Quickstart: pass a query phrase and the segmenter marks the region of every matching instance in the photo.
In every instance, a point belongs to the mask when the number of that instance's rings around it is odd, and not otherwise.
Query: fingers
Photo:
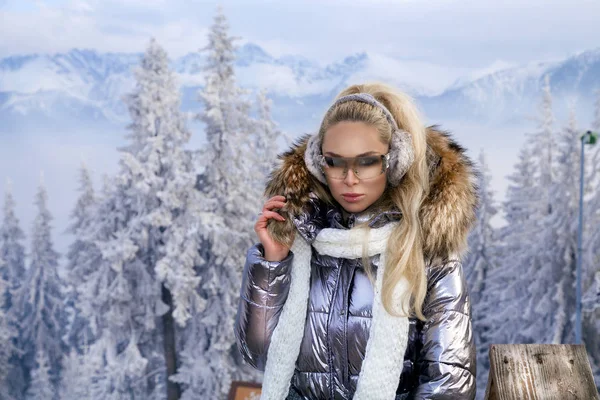
[[[280,221],[285,221],[285,218],[276,212],[274,211],[265,210],[262,213],[259,217],[255,225],[255,230],[257,231],[262,229],[266,229],[267,223],[269,219],[274,219]]]
[[[275,211],[274,211],[267,210],[263,211],[261,219],[263,217],[266,219],[273,218],[271,219],[276,219],[280,221],[285,221],[285,218]]]
[[[265,203],[265,204],[262,211],[273,211],[273,209],[280,209],[284,207],[286,203],[277,201],[272,201],[274,202],[269,202]]]
[[[263,209],[258,219],[255,224],[255,230],[258,234],[258,232],[266,229],[267,223],[269,219],[274,219],[282,222],[285,221],[285,218],[273,209],[280,209],[284,207],[286,203],[285,200],[286,200],[284,196],[274,196],[268,200],[263,207]]]
[[[285,201],[285,197],[283,196],[275,196],[271,198],[264,204],[263,211],[266,210],[270,210],[274,208],[280,208],[284,207],[286,203]]]

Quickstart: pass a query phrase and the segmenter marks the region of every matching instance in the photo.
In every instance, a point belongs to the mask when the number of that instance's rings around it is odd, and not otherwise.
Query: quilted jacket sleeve
[[[470,299],[464,276],[461,262],[456,259],[432,266],[428,269],[428,290],[423,309],[424,315],[427,319],[420,334],[421,348],[417,361],[418,376],[419,382],[408,398],[415,399],[475,399],[476,381],[476,353],[472,328]]]
[[[293,254],[291,250],[286,258],[278,262],[271,262],[264,259],[264,249],[260,243],[250,248],[247,254],[243,272],[239,304],[235,324],[235,334],[239,348],[245,360],[255,368],[264,371],[271,336],[276,326],[289,292]]]

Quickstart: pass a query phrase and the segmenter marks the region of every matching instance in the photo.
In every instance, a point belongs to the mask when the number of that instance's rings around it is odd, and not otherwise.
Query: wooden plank
[[[548,344],[509,344],[505,345],[491,345],[489,350],[490,360],[490,371],[485,398],[489,400],[539,400],[553,399],[568,400],[596,400],[600,398],[593,379],[591,368],[584,345]]]
[[[258,383],[254,382],[237,381],[233,381],[231,385],[230,390],[228,396],[228,400],[252,400],[260,398],[261,390],[262,385]]]

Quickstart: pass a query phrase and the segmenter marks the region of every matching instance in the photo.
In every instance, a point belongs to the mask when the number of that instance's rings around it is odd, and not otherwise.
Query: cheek
[[[382,175],[382,176],[370,183],[369,190],[370,191],[372,195],[379,197],[385,190],[387,182],[387,178],[385,174]]]
[[[336,181],[328,180],[328,184],[330,191],[334,196],[341,195],[345,190],[345,186],[342,181]]]

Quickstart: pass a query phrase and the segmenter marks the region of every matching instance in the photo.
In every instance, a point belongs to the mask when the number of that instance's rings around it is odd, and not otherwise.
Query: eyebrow
[[[378,154],[378,153],[374,151],[370,151],[368,152],[362,153],[354,157],[360,157],[365,156]],[[324,154],[330,155],[334,157],[344,157],[340,155],[333,152],[327,152]]]

